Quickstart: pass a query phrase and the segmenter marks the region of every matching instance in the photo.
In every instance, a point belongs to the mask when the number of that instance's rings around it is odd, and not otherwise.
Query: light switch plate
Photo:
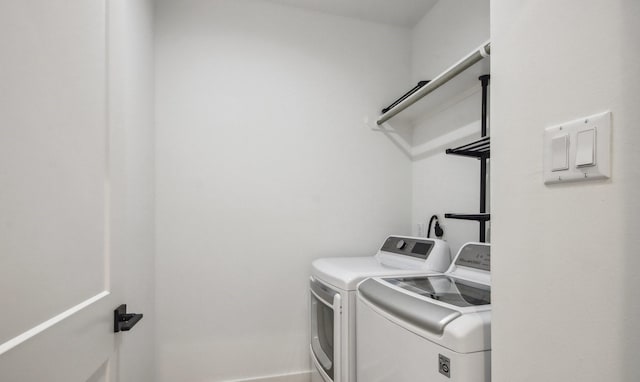
[[[544,180],[545,184],[594,180],[609,178],[611,173],[610,163],[611,153],[611,112],[605,112],[546,128],[544,135]],[[587,166],[577,166],[578,148],[578,133],[582,138],[589,135],[583,132],[593,130],[595,140],[593,156],[595,164]],[[564,170],[554,169],[553,160],[554,156],[553,147],[555,142],[557,147],[557,138],[568,135],[568,169]],[[580,156],[584,159],[584,153],[581,149]]]

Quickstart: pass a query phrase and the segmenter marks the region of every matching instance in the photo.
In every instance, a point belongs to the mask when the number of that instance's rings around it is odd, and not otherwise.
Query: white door
[[[113,333],[113,310],[120,302],[115,264],[121,264],[110,251],[110,239],[108,65],[108,23],[107,0],[0,0],[0,310],[0,382],[64,382],[109,380],[110,359],[117,353],[117,335]]]

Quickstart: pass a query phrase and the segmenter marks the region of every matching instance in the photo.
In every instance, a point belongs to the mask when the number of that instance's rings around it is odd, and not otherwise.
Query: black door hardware
[[[114,310],[114,332],[117,333],[121,331],[128,331],[132,328],[143,318],[143,314],[127,313],[127,308],[126,304],[121,304],[118,308]]]

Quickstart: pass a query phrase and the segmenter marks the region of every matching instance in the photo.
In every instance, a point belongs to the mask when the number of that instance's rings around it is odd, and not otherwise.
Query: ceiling
[[[439,0],[267,0],[271,2],[316,11],[342,16],[405,27],[413,27],[435,4]]]

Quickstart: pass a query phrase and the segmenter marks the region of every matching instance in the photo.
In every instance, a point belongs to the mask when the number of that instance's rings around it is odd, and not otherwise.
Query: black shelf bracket
[[[127,313],[127,308],[126,304],[123,304],[114,310],[114,332],[117,333],[121,331],[129,331],[143,318],[143,314]]]

